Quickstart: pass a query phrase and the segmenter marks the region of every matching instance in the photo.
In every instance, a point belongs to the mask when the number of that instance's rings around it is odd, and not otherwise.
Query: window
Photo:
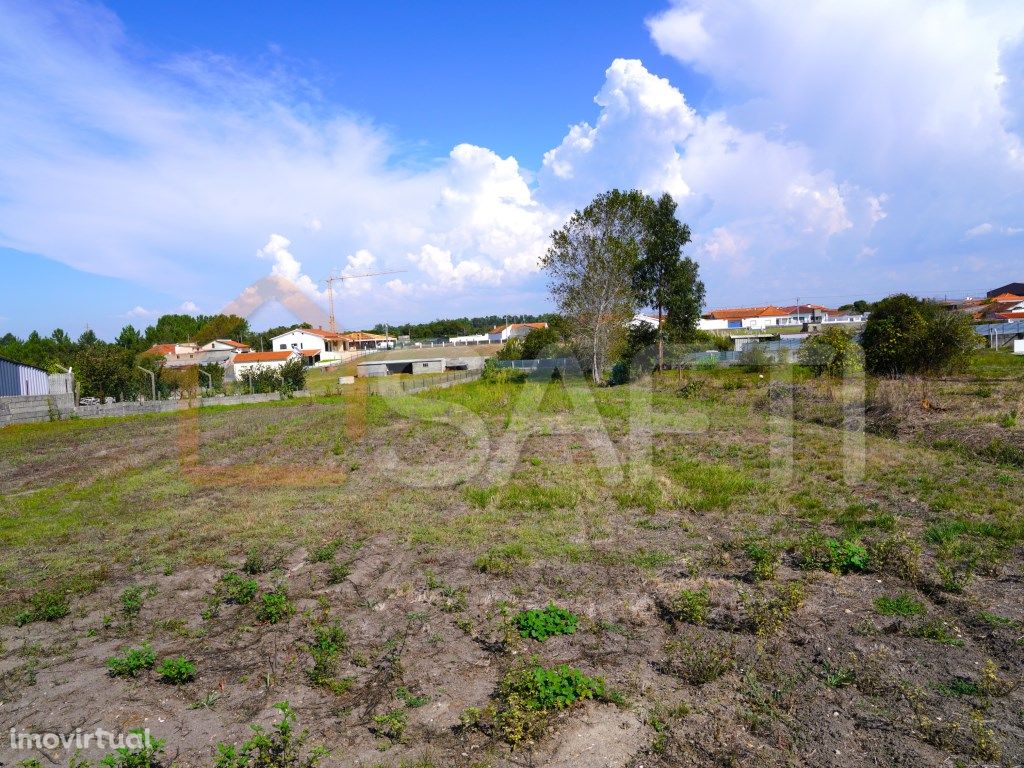
[[[282,343],[282,344],[279,345],[279,349],[281,350],[285,350],[287,349],[287,345]]]

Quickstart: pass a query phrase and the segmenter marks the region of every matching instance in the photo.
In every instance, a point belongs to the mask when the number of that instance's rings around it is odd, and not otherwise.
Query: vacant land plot
[[[1022,485],[1019,362],[1001,356],[959,381],[868,384],[864,470],[848,477],[842,447],[852,425],[838,387],[741,371],[670,372],[653,382],[651,452],[645,453],[632,420],[645,387],[589,388],[561,383],[474,383],[401,400],[351,395],[128,419],[31,425],[0,430],[0,584],[3,612],[0,700],[10,726],[31,732],[145,728],[165,742],[162,764],[213,766],[219,743],[242,745],[252,725],[279,722],[284,700],[309,736],[303,751],[325,746],[325,765],[444,766],[927,766],[1019,763],[1024,752],[1024,605],[1021,600]],[[66,765],[67,752],[16,752],[3,743],[4,763],[31,757]],[[780,433],[793,445],[791,474],[777,470]],[[776,407],[781,391],[794,403],[791,414]]]

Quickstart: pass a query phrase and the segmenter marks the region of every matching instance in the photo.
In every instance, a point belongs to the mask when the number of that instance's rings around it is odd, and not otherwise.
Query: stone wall
[[[0,398],[0,428],[12,424],[52,421],[74,418],[98,418],[168,412],[189,408],[189,402],[177,400],[161,401],[131,401],[106,404],[75,406],[73,396],[68,394],[61,395],[8,397]],[[280,393],[276,393],[248,394],[221,397],[203,398],[199,400],[200,407],[215,405],[236,405],[280,400]]]

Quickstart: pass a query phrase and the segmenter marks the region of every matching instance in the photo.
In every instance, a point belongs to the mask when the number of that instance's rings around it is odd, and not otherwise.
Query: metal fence
[[[412,394],[436,388],[443,388],[457,384],[477,380],[482,374],[482,370],[466,370],[462,371],[451,371],[438,375],[422,375],[407,379],[375,378],[367,379],[368,391],[372,394],[387,396],[406,394]]]

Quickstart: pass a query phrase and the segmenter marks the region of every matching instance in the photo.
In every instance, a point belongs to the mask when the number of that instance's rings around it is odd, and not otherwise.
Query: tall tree
[[[115,342],[117,346],[127,349],[138,351],[145,346],[145,341],[142,335],[133,325],[130,324],[123,327],[118,336]]]
[[[609,358],[624,341],[628,324],[636,311],[637,303],[633,280],[640,258],[645,234],[645,221],[649,198],[635,190],[625,192],[615,189],[597,196],[585,209],[575,211],[567,223],[552,234],[551,244],[542,261],[551,278],[550,291],[567,323],[573,343],[589,360],[593,380],[599,383]]]
[[[691,241],[689,226],[679,221],[676,215],[677,204],[669,194],[665,193],[656,202],[650,201],[646,207],[644,251],[634,276],[634,286],[641,304],[656,308],[658,313],[657,356],[659,370],[664,364],[663,339],[666,324],[681,335],[693,332],[704,301],[704,287],[699,278],[696,262],[682,256],[682,248]]]

